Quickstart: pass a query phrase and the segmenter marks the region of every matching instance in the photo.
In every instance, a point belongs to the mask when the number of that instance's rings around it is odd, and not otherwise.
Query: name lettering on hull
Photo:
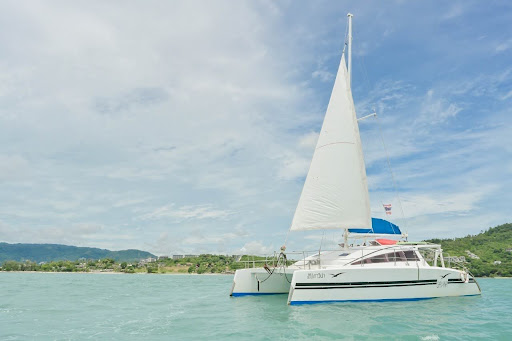
[[[308,273],[307,278],[308,279],[318,279],[325,278],[325,274],[323,273]]]

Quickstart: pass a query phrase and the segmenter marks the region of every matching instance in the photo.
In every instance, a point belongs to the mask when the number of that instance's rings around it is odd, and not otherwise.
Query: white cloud
[[[303,135],[299,140],[299,146],[303,148],[308,151],[312,150],[314,149],[316,145],[318,140],[319,134],[318,132],[310,132],[310,133]]]
[[[327,71],[323,70],[317,70],[312,73],[312,77],[315,78],[319,79],[323,82],[332,82],[335,76],[331,73]]]
[[[206,235],[199,231],[196,231],[193,235],[188,237],[183,240],[183,245],[194,244],[204,244],[202,245],[224,243],[229,242],[238,238],[245,238],[251,236],[246,230],[240,229],[235,229],[234,232],[225,233],[221,234],[213,234]]]
[[[0,211],[7,240],[62,242],[113,248],[140,247],[157,252],[225,252],[238,249],[250,236],[232,231],[235,225],[257,233],[262,247],[284,236],[291,220],[316,141],[343,44],[345,3],[325,5],[265,2],[158,2],[151,5],[128,2],[122,6],[93,0],[84,5],[65,2],[24,6],[16,1],[0,3],[1,60],[0,65],[0,183]],[[353,90],[359,116],[377,111],[399,186],[408,194],[435,210],[442,209],[431,202],[446,194],[446,206],[455,213],[436,212],[428,226],[474,213],[483,204],[486,224],[504,216],[500,201],[507,202],[509,165],[502,163],[510,158],[509,80],[512,69],[507,67],[508,37],[502,38],[493,27],[505,27],[511,20],[509,15],[471,20],[485,4],[421,4],[422,18],[410,14],[418,11],[418,4],[382,5],[376,1],[372,6],[355,4]],[[361,124],[372,197],[392,193],[377,126],[372,118]],[[451,196],[479,186],[486,187],[498,183],[504,188],[495,197],[475,202]],[[99,224],[81,228],[91,232],[78,238],[80,224]],[[454,19],[439,25],[440,12]],[[477,48],[474,38],[486,36],[502,41],[480,40]],[[295,246],[305,245],[298,235]],[[367,55],[362,66],[360,54]]]
[[[469,215],[471,211],[477,208],[479,203],[490,191],[490,189],[483,190],[481,187],[477,189],[458,193],[441,192],[433,193],[432,192],[423,194],[419,193],[409,194],[404,194],[400,196],[403,209],[407,218],[411,218],[423,215],[448,214],[461,215]],[[393,214],[401,218],[401,212],[399,203],[396,198],[391,201],[393,208]],[[382,206],[377,202],[372,207],[372,212],[380,216],[385,217]],[[389,203],[387,200],[385,203]]]
[[[73,233],[77,233],[79,235],[89,235],[94,234],[100,232],[104,229],[104,226],[96,223],[78,223],[73,225],[72,229]]]
[[[442,19],[444,20],[448,20],[459,17],[465,12],[465,7],[464,7],[459,3],[452,5],[452,7],[447,10],[443,15],[442,13]]]
[[[24,157],[20,155],[4,155],[0,154],[0,181],[11,181],[22,180],[28,176],[30,172],[30,165],[28,161]]]
[[[512,48],[512,39],[511,39],[497,45],[495,49],[495,52],[498,53],[503,52],[507,50]]]
[[[172,218],[177,220],[196,219],[224,219],[233,213],[226,210],[222,210],[214,209],[211,205],[207,205],[191,206],[189,205],[176,208],[174,203],[169,205],[163,206],[156,209],[151,212],[141,215],[139,219],[146,220],[169,218]]]
[[[419,122],[434,124],[438,124],[442,123],[451,118],[455,117],[462,109],[454,103],[447,103],[442,99],[436,98],[434,94],[434,90],[430,89],[427,93],[424,101],[420,110],[420,115],[418,119],[418,123]]]
[[[505,100],[512,97],[512,91],[511,89],[508,93],[501,97],[502,100]]]
[[[278,173],[279,178],[286,180],[292,180],[300,177],[304,177],[307,173],[311,160],[301,156],[294,154],[287,154],[282,157],[282,163]]]
[[[274,245],[271,245],[263,244],[262,241],[252,241],[244,244],[244,246],[240,249],[238,253],[252,255],[268,255],[272,254],[275,250],[273,246]]]

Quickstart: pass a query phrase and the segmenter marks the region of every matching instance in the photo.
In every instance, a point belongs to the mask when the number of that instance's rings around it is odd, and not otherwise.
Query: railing
[[[269,256],[265,256],[265,259],[261,259],[262,257],[258,257],[259,259],[255,259],[255,256],[242,256],[234,263],[242,263],[245,269],[249,268],[262,267],[265,265],[276,267],[278,264],[280,253],[273,252],[275,253]],[[291,252],[286,252],[286,266],[293,264],[301,260],[304,262],[304,267],[309,261],[304,260],[312,254],[318,254],[318,251],[293,251]],[[252,259],[241,260],[243,257],[252,257]],[[300,256],[297,258],[288,258],[291,256]]]
[[[466,264],[467,266],[467,262],[463,261],[458,261],[453,258],[455,257],[453,257],[448,254],[447,255],[444,260],[448,262],[448,267],[451,268],[453,263],[453,268],[462,270],[467,271]]]
[[[422,262],[425,267],[429,262],[433,262],[433,258],[429,256],[429,253],[421,252],[421,257],[418,257],[415,251],[419,249],[412,247],[390,247],[385,249],[385,254],[372,256],[372,253],[377,253],[383,251],[383,249],[379,249],[369,253],[367,249],[361,249],[361,254],[354,253],[350,258],[344,257],[340,266],[346,266],[354,263],[363,267],[369,264],[375,264],[380,263],[397,265],[397,263],[409,266],[413,265],[418,266],[418,262]],[[345,254],[346,250],[325,250],[321,251],[296,251],[286,252],[286,267],[292,264],[297,268],[302,270],[321,269],[323,264],[328,264],[332,261],[335,262],[340,260],[337,256],[325,258],[325,253],[332,255],[333,251]],[[284,262],[279,263],[280,253],[275,253],[271,256],[261,257],[257,260],[253,255],[251,259],[242,260],[243,256],[236,263],[242,263],[244,268],[253,268],[267,266],[272,267],[283,266]],[[353,252],[353,250],[348,251]]]

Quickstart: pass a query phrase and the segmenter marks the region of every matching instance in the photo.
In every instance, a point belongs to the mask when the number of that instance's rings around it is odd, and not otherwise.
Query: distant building
[[[155,258],[149,257],[149,258],[141,260],[138,264],[139,266],[143,266],[148,263],[156,262],[157,259]]]
[[[494,261],[494,265],[499,265],[503,262],[500,261]]]
[[[512,248],[508,248],[507,250],[506,248],[506,252],[512,252]]]
[[[466,250],[466,252],[470,258],[475,259],[480,259],[480,257],[473,253],[468,250]]]
[[[461,263],[466,262],[465,256],[448,256],[443,259],[447,262]]]
[[[199,256],[197,255],[193,255],[189,254],[184,256],[186,257],[184,258],[194,258]]]
[[[185,256],[183,255],[173,255],[172,258],[173,260],[177,260],[185,258]]]
[[[167,256],[158,256],[158,260],[162,260],[170,258]]]

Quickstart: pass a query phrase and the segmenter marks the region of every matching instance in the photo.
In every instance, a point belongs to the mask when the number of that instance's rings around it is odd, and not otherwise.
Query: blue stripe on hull
[[[383,302],[404,301],[413,301],[426,300],[431,299],[436,297],[425,297],[423,298],[413,298],[391,299],[383,299],[361,300],[334,300],[312,301],[291,301],[290,304],[291,305],[314,304],[319,303],[328,303],[349,302],[356,302],[354,303],[363,302]]]
[[[368,302],[386,302],[409,301],[416,301],[432,299],[440,297],[424,297],[420,298],[410,298],[388,299],[384,299],[362,300],[334,300],[312,301],[290,301],[290,305],[316,304],[319,303],[333,303],[346,302],[344,303],[351,302],[355,303]],[[442,296],[445,297],[461,297],[476,296],[480,296],[480,294],[474,294],[470,295],[450,296]]]
[[[230,295],[235,297],[248,296],[253,296],[270,295],[278,295],[289,294],[287,293],[233,293]]]

